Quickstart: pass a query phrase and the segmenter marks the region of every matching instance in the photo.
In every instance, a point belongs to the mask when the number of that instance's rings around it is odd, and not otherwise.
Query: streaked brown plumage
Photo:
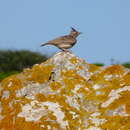
[[[71,48],[76,44],[77,40],[76,39],[79,34],[81,34],[81,32],[78,32],[76,29],[72,28],[71,27],[71,31],[69,35],[62,36],[55,39],[51,40],[46,43],[42,44],[41,46],[49,45],[53,45],[64,51],[65,51],[70,48]]]

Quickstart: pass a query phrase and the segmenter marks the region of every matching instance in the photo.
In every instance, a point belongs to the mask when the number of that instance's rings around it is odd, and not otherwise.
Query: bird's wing
[[[60,43],[66,43],[64,44],[70,43],[68,44],[76,42],[74,41],[76,40],[72,37],[68,35],[64,35],[66,36],[62,36],[49,41],[46,43],[55,44],[56,45]]]

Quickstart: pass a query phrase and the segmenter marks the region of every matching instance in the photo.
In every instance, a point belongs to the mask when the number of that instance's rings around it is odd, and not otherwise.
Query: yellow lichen
[[[11,76],[2,81],[2,85],[4,90],[9,90],[11,92],[15,92],[15,90],[19,90],[17,89],[22,88],[22,81],[18,78],[16,78],[18,77],[14,75],[12,76]]]
[[[125,107],[126,113],[130,114],[130,102],[126,103]],[[129,99],[129,101],[130,101],[130,100]]]
[[[108,120],[100,127],[104,130],[106,129],[113,130],[118,130],[116,129],[125,130],[129,130],[130,128],[130,117],[126,117],[116,116],[110,116],[105,118]]]
[[[124,73],[124,67],[120,65],[113,65],[107,68],[103,71],[102,72],[103,75],[107,75],[105,74],[110,75],[115,75],[116,74],[120,76],[121,75]]]
[[[124,85],[130,85],[130,73],[129,73],[125,75],[124,75],[121,80],[121,84]]]
[[[89,64],[89,71],[93,73],[93,72],[97,71],[102,67],[97,66],[93,64]]]
[[[53,65],[43,66],[39,66],[37,65],[33,67],[31,73],[28,74],[30,75],[26,78],[29,80],[34,81],[39,83],[43,83],[49,80],[49,78],[52,72],[52,70],[54,66]]]
[[[77,74],[75,70],[69,70],[65,72],[62,72],[62,74],[64,78],[66,81],[64,82],[70,82],[75,84],[79,84],[85,82],[85,81],[84,77],[81,76]]]
[[[48,100],[47,99],[45,95],[41,93],[39,93],[36,95],[36,99],[41,102]]]
[[[75,64],[79,62],[78,61],[76,57],[74,57],[70,59],[71,63]]]
[[[61,88],[62,86],[59,82],[55,82],[55,81],[51,83],[50,84],[51,89],[55,91]]]

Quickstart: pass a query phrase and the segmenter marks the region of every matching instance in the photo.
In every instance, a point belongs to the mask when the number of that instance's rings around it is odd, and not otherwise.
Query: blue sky
[[[82,58],[83,58],[90,63],[97,62],[102,62],[110,65],[110,59],[112,58],[116,60],[121,62],[130,61],[130,0],[20,0],[0,0],[0,49],[29,49],[35,51],[39,51],[45,53],[51,54],[60,50],[55,47],[51,46],[47,46],[42,48],[39,47],[42,42],[45,42],[59,36],[64,35],[69,33],[71,25],[73,27],[84,33],[78,37],[78,41],[76,45],[72,49],[73,53]]]

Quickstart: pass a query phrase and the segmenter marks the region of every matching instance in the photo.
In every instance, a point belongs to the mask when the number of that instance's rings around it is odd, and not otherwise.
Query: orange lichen
[[[82,70],[83,68],[83,66],[79,65],[78,67],[77,65],[77,70]]]
[[[103,71],[102,72],[105,76],[105,74],[110,75],[115,75],[116,74],[120,76],[121,75],[124,73],[124,67],[120,65],[113,65],[107,68]]]
[[[130,92],[129,91],[125,91],[120,93],[120,97],[112,102],[112,103],[109,105],[109,107],[108,107],[109,109],[115,109],[118,108],[120,106],[125,104],[127,104],[126,106],[128,106],[126,107],[127,108],[127,111],[125,111],[129,113],[129,109],[127,107],[130,105]]]
[[[1,82],[4,89],[5,90],[9,90],[11,92],[15,92],[13,91],[20,89],[18,88],[22,88],[22,81],[18,78],[16,77],[18,76],[12,75],[14,76],[10,76],[10,77],[5,79]]]
[[[74,57],[70,59],[71,63],[76,64],[78,61],[76,57]]]
[[[16,121],[14,126],[14,130],[33,130],[31,129],[36,130],[43,130],[43,128],[39,126],[42,124],[39,122],[28,122],[24,120],[26,119],[22,118],[16,118]],[[21,126],[21,124],[22,124],[22,125]]]
[[[7,115],[9,116],[5,116],[4,119],[3,118],[0,122],[0,129],[2,130],[3,129],[8,130],[12,130],[14,126],[13,121],[14,116],[9,114]]]
[[[89,64],[89,71],[92,72],[98,71],[101,67],[97,66],[93,64]]]
[[[62,72],[62,76],[63,74],[65,84],[68,84],[69,85],[70,83],[70,87],[72,84],[79,84],[85,82],[85,81],[84,77],[81,76],[77,74],[75,70],[69,70],[65,72]],[[68,82],[69,83],[67,83],[67,82]]]
[[[41,102],[48,100],[47,99],[45,95],[41,93],[37,93],[39,94],[36,94],[36,99]]]
[[[37,65],[33,67],[31,73],[27,79],[33,81],[40,83],[44,83],[45,81],[49,80],[49,78],[52,72],[52,70],[54,66],[53,65],[43,66],[39,66]]]
[[[100,127],[104,130],[109,128],[109,130],[118,130],[116,129],[125,130],[129,130],[130,128],[130,117],[126,117],[116,116],[112,116],[110,117],[111,116],[107,117],[106,116],[107,122],[106,122]]]
[[[130,102],[128,103],[127,103],[125,107],[126,113],[130,114]],[[130,101],[130,100],[129,99],[129,101]]]
[[[130,85],[130,73],[127,74],[122,77],[121,84],[126,85]]]
[[[55,91],[62,87],[62,86],[59,82],[55,82],[55,81],[51,83],[50,84],[51,89]]]

